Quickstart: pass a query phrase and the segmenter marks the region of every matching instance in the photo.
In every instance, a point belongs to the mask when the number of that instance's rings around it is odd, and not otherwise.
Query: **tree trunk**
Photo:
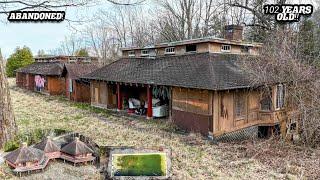
[[[4,143],[8,141],[9,140],[13,139],[17,131],[17,128],[11,104],[10,94],[8,84],[5,73],[4,65],[1,53],[0,51],[0,147],[3,147]]]

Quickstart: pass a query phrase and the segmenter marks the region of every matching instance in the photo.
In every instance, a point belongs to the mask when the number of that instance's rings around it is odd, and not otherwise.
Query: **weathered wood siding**
[[[108,86],[106,82],[98,81],[91,81],[91,103],[92,105],[106,108],[108,107],[108,103],[110,102],[114,102],[112,101],[113,97],[112,96],[110,97],[108,89]]]
[[[66,91],[65,78],[56,76],[47,76],[48,86],[48,91],[50,95],[63,95],[65,92]]]
[[[232,91],[226,91],[214,92],[213,105],[213,129],[214,135],[219,135],[255,125],[262,126],[272,126],[279,122],[278,119],[281,115],[281,111],[272,109],[269,111],[261,111],[260,109],[261,92],[258,90],[236,90]],[[236,117],[235,110],[235,96],[242,93],[245,98],[245,115],[241,117]],[[275,96],[274,92],[272,96]]]
[[[198,90],[194,89],[178,88],[174,87],[172,90],[172,119],[176,124],[184,129],[191,131],[200,132],[203,134],[208,134],[209,131],[212,131],[212,96],[210,91],[206,90]]]

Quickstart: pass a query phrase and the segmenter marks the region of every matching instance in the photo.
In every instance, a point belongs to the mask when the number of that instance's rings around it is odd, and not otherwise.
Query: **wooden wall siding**
[[[210,43],[209,48],[210,52],[216,53],[220,53],[221,51],[221,47],[222,43]],[[236,45],[230,45],[231,47],[231,53],[241,53],[241,49],[240,47],[242,46]]]
[[[199,114],[207,115],[211,115],[212,113],[212,101],[209,101],[212,99],[211,94],[208,90],[198,90],[183,88],[178,88],[174,87],[172,90],[172,109],[177,110],[189,112]]]
[[[172,90],[172,110],[171,108],[172,119],[178,126],[189,131],[200,132],[203,134],[207,135],[209,131],[213,132],[213,125],[212,121],[213,117],[212,115],[213,111],[212,104],[213,99],[211,91],[205,90],[201,90],[182,88],[173,87]]]
[[[90,85],[81,83],[79,83],[74,80],[74,82],[73,82],[75,86],[74,87],[73,97],[76,102],[82,102],[89,103],[90,101]]]
[[[24,87],[26,79],[25,81],[25,79],[26,77],[24,73],[16,73],[16,84],[17,86],[22,88],[23,87]]]
[[[106,82],[98,81],[92,81],[91,84],[91,104],[95,106],[104,107],[106,108],[108,103],[108,93],[107,86]]]
[[[261,97],[260,91],[245,91],[238,90],[234,91],[226,91],[214,92],[213,101],[213,127],[214,135],[217,136],[230,132],[255,125],[266,126],[270,126],[274,125],[280,121],[276,119],[285,119],[285,114],[280,111],[274,111],[266,112],[260,111],[260,95]],[[246,97],[246,115],[242,118],[235,118],[235,93],[243,93]]]
[[[55,76],[47,76],[48,86],[48,91],[50,95],[60,95],[64,94],[66,90],[65,87],[66,89],[65,79],[61,77]]]
[[[199,132],[204,135],[208,135],[208,131],[212,131],[212,116],[210,115],[205,115],[188,112],[185,111],[175,110],[173,108],[172,113],[172,118],[173,122],[181,128],[188,131],[195,132]]]
[[[107,91],[108,97],[107,102],[108,100],[108,107],[112,108],[116,108],[117,106],[117,102],[116,89],[116,85],[112,85],[108,84],[107,87]]]

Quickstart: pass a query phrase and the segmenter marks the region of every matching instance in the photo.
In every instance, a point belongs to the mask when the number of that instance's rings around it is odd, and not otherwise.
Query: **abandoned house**
[[[35,58],[35,63],[32,64],[23,68],[18,69],[16,72],[16,83],[18,87],[25,88],[29,90],[40,92],[45,94],[54,95],[65,95],[71,100],[82,102],[90,102],[90,94],[86,93],[90,91],[90,87],[89,83],[83,82],[79,80],[79,76],[86,74],[93,71],[97,68],[97,58],[91,57],[63,56],[50,56],[48,57],[39,57]]]
[[[242,38],[243,27],[234,25],[225,26],[225,38],[204,38],[157,44],[143,48],[134,47],[121,49],[123,57],[119,60],[84,76],[83,79],[91,81],[91,104],[98,107],[114,109],[147,116],[148,119],[163,117],[171,120],[181,128],[189,131],[200,132],[206,135],[210,134],[216,137],[229,133],[256,126],[257,132],[260,128],[269,133],[279,122],[284,116],[284,103],[285,87],[281,85],[272,86],[268,93],[263,93],[258,87],[252,88],[247,75],[236,63],[242,55],[257,55],[262,43],[245,42]]]
[[[22,172],[27,172],[35,170],[44,169],[46,166],[48,162],[48,158],[46,157],[44,152],[36,148],[30,147],[27,146],[27,143],[22,143],[22,146],[6,155],[4,158],[7,164],[8,165],[14,169],[13,171],[20,174],[20,176]]]

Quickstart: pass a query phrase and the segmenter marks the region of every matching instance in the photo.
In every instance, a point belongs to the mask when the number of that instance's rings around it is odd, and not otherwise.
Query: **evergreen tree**
[[[28,47],[24,46],[21,50],[18,46],[15,51],[7,60],[6,67],[6,72],[8,77],[13,77],[15,76],[15,72],[14,71],[22,67],[24,67],[34,62],[32,53],[30,49]]]

